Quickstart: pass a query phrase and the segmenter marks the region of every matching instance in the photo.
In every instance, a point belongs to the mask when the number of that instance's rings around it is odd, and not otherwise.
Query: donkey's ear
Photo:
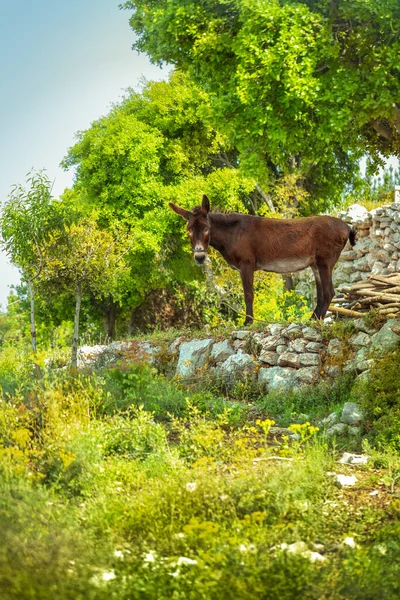
[[[205,195],[203,195],[202,202],[202,210],[206,215],[210,210],[210,202],[207,196]]]
[[[170,202],[169,205],[170,208],[179,215],[183,217],[184,219],[189,220],[190,216],[191,216],[191,212],[174,204]]]

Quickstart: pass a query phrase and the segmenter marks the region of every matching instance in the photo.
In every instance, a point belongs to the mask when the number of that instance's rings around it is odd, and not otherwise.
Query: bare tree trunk
[[[27,279],[30,298],[30,311],[31,333],[31,344],[33,352],[35,353],[37,349],[37,342],[36,329],[35,320],[34,291],[31,279]]]
[[[81,286],[79,285],[76,290],[76,302],[74,320],[74,328],[72,348],[71,363],[72,366],[75,367],[77,366],[77,355],[79,339],[79,321],[81,304],[82,294]]]
[[[103,314],[103,318],[104,330],[107,340],[112,341],[115,335],[115,327],[118,310],[118,305],[111,301],[109,303],[104,305],[102,309]]]

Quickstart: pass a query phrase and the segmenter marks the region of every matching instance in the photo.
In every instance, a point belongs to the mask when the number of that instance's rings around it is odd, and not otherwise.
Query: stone
[[[348,426],[344,423],[339,422],[326,429],[325,433],[326,437],[328,437],[341,436],[346,434],[348,429]]]
[[[361,435],[362,429],[363,428],[354,426],[349,426],[347,431],[348,435],[353,437]]]
[[[322,336],[320,332],[310,327],[305,327],[303,330],[303,338],[310,341],[319,342],[322,340]]]
[[[97,361],[103,354],[107,347],[108,346],[102,345],[97,345],[93,346],[83,346],[78,348],[77,355],[77,367],[93,366]]]
[[[289,351],[293,351],[299,353],[300,353],[304,352],[308,341],[301,338],[297,338],[295,339],[290,341],[288,347]]]
[[[361,454],[356,454],[352,453],[344,452],[342,456],[339,460],[340,465],[341,464],[360,465],[364,465],[368,463],[368,456]]]
[[[331,427],[339,422],[339,416],[337,413],[333,412],[328,415],[328,416],[321,420],[321,425],[326,428],[327,428]]]
[[[353,326],[358,330],[363,332],[371,336],[375,333],[376,333],[376,329],[367,325],[365,322],[364,318],[358,318],[360,319],[355,319],[353,322]]]
[[[356,425],[360,423],[363,418],[363,414],[361,409],[356,403],[352,402],[346,402],[344,405],[341,416],[341,422],[350,425]]]
[[[273,351],[263,351],[259,356],[259,360],[263,362],[272,366],[276,366],[278,363],[278,355]]]
[[[306,346],[305,348],[308,352],[319,353],[322,347],[322,344],[318,342],[309,342]]]
[[[270,335],[260,340],[260,343],[263,351],[275,351],[278,345],[283,345],[285,341],[286,340],[278,335]]]
[[[328,377],[333,379],[338,377],[339,376],[341,372],[341,368],[337,365],[329,365],[325,367],[324,368],[324,374]]]
[[[287,351],[286,351],[279,355],[278,354],[278,359],[277,363],[278,365],[283,367],[287,366],[295,368],[299,368],[300,366],[300,358],[301,358],[299,354]]]
[[[193,340],[189,342],[183,342],[180,347],[179,357],[176,372],[176,374],[185,377],[192,375],[197,369],[205,364],[210,356],[210,352],[213,341],[212,339],[206,339],[202,340]]]
[[[184,336],[180,336],[171,343],[168,349],[168,353],[174,355],[178,353],[179,352],[179,348],[181,344],[185,339],[185,337]]]
[[[349,206],[346,211],[342,212],[343,216],[342,218],[347,222],[354,223],[358,223],[368,221],[372,219],[370,214],[367,209],[359,204],[354,204]]]
[[[383,355],[392,350],[396,348],[400,341],[400,335],[398,335],[399,329],[399,322],[394,319],[389,319],[385,324],[378,332],[371,337],[371,348],[379,355]]]
[[[300,359],[300,364],[303,366],[318,366],[320,363],[320,356],[317,354],[314,353],[310,354],[303,354],[299,355]]]
[[[249,336],[250,332],[251,331],[244,330],[240,330],[238,331],[234,331],[232,334],[233,337],[239,340],[244,340]]]
[[[354,486],[357,482],[358,480],[356,476],[340,474],[336,474],[335,482],[337,486],[341,488]]]
[[[339,356],[342,351],[343,346],[342,342],[338,339],[331,339],[328,344],[327,348],[327,352],[326,350],[328,356]]]
[[[274,336],[276,335],[280,336],[278,335],[284,330],[284,326],[283,325],[274,323],[275,324],[271,324],[269,327],[270,334]]]
[[[235,353],[235,352],[228,340],[223,340],[223,341],[215,343],[212,347],[210,356],[216,363],[223,362]]]
[[[286,344],[282,344],[277,346],[276,351],[278,355],[283,353],[287,351],[288,350],[288,346]]]
[[[239,375],[249,375],[254,376],[256,364],[250,355],[245,353],[240,349],[237,354],[232,355],[219,365],[219,370],[225,373],[225,374],[238,376]]]
[[[363,332],[359,332],[359,333],[352,335],[349,340],[350,345],[355,346],[361,346],[366,347],[370,345],[371,343],[371,338],[368,334]]]
[[[314,384],[318,382],[320,376],[319,367],[312,366],[310,367],[305,367],[298,369],[297,374],[297,380],[298,384],[302,384],[307,385]]]
[[[275,366],[277,367],[263,368],[259,368],[258,379],[259,383],[268,390],[275,389],[290,389],[296,385],[297,381],[297,374],[295,369],[286,367]]]

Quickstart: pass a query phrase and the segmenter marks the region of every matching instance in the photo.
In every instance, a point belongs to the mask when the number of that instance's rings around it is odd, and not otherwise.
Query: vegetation
[[[340,467],[340,472],[357,475],[358,484],[349,490],[336,488],[331,471],[338,471],[336,446],[328,446],[317,427],[298,419],[300,411],[322,416],[351,397],[351,382],[300,394],[265,396],[235,390],[225,397],[204,386],[195,392],[157,375],[149,366],[121,364],[116,367],[105,367],[94,372],[47,371],[41,380],[32,381],[20,370],[19,385],[3,396],[0,413],[0,519],[2,530],[0,545],[0,584],[4,600],[66,598],[215,598],[295,598],[300,592],[310,599],[397,598],[399,591],[399,555],[397,481],[400,470],[396,439],[387,449],[366,447],[372,462],[365,467]],[[286,434],[272,433],[275,421],[289,425],[298,440],[294,441]],[[9,377],[4,362],[0,372],[0,384],[8,385]],[[375,393],[377,384],[374,378],[364,394]],[[16,355],[7,368],[16,371]]]
[[[316,213],[362,198],[369,207],[385,200],[400,175],[395,171],[373,178],[386,156],[399,154],[399,0],[335,2],[259,0],[128,0],[136,48],[147,52],[152,60],[176,66],[168,81],[146,83],[141,92],[128,91],[126,97],[76,138],[62,165],[75,170],[74,187],[55,200],[45,172],[31,172],[25,185],[17,184],[2,208],[0,228],[3,247],[23,276],[0,320],[0,582],[1,600],[137,600],[231,600],[235,599],[398,600],[400,593],[399,489],[400,481],[400,400],[399,349],[377,359],[368,380],[359,382],[349,373],[318,386],[267,394],[251,380],[227,382],[205,373],[190,383],[173,376],[167,342],[196,327],[200,336],[225,334],[244,318],[240,280],[214,251],[204,270],[195,269],[184,230],[168,207],[169,200],[191,209],[205,192],[218,209],[277,217]],[[78,344],[150,332],[162,347],[155,366],[124,360],[90,369],[76,369]],[[275,274],[262,274],[255,280],[256,329],[267,321],[308,321],[310,307]],[[332,412],[339,413],[347,400],[361,404],[366,418],[353,438],[326,438],[321,420]],[[354,328],[346,323],[321,328],[324,337],[340,335],[344,347],[331,363],[343,363]],[[368,453],[368,465],[348,466],[336,462],[344,449]],[[355,487],[336,486],[335,472],[358,476]],[[359,158],[367,157],[367,177],[360,177]]]

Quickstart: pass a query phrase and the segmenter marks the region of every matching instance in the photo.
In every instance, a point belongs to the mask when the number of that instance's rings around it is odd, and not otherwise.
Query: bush
[[[398,451],[400,450],[400,350],[399,348],[374,361],[369,378],[356,385],[353,391],[354,399],[360,403],[372,427],[371,436],[376,442],[389,443]]]

